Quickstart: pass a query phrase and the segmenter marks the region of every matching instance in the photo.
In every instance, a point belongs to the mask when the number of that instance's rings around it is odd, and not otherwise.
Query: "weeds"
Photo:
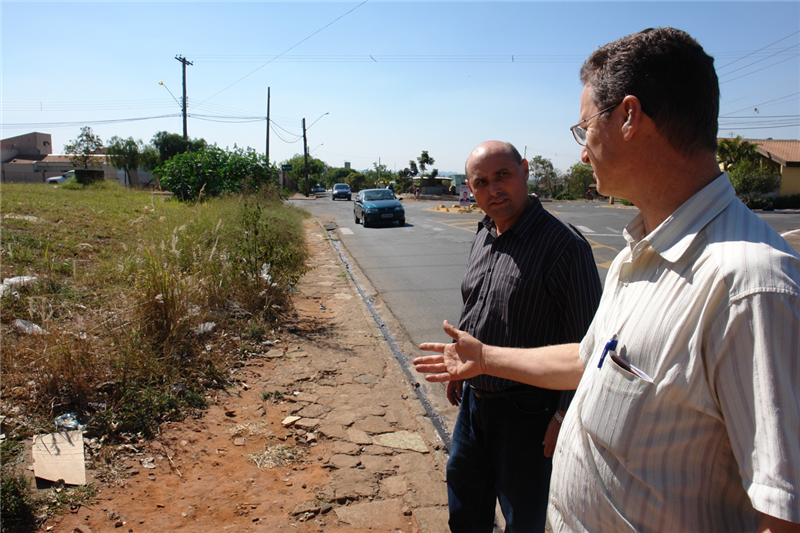
[[[248,196],[231,196],[189,205],[111,184],[53,188],[39,184],[2,184],[3,241],[0,251],[2,277],[37,276],[38,282],[6,291],[2,297],[2,399],[3,430],[12,443],[38,432],[54,430],[53,418],[67,412],[76,412],[81,423],[107,436],[107,442],[154,435],[162,421],[182,419],[205,407],[206,389],[226,387],[228,370],[239,355],[222,343],[226,327],[256,342],[274,330],[288,310],[292,288],[305,271],[306,250],[300,221],[304,213],[283,204],[278,193],[267,189]],[[7,468],[4,450],[2,483],[3,527],[16,511],[21,517],[31,510],[23,479]],[[10,326],[17,318],[34,322],[44,330],[40,335],[21,334]],[[198,327],[213,322],[217,328],[211,331]]]
[[[264,391],[261,393],[261,397],[262,401],[269,401],[270,399],[277,400],[282,400],[283,396],[281,392],[277,391],[271,392]]]

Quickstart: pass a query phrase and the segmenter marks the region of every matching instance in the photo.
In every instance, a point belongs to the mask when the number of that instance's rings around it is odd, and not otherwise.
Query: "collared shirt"
[[[578,231],[546,211],[535,197],[512,227],[498,236],[494,222],[487,215],[480,223],[470,251],[468,266],[461,286],[463,305],[459,327],[486,344],[507,347],[534,347],[580,341],[590,324],[600,298],[601,286],[590,245]],[[469,380],[471,385],[483,391],[497,391],[521,384],[513,381],[483,375]],[[568,404],[568,400],[558,406],[564,410]]]
[[[800,522],[800,290],[800,257],[784,240],[737,199],[726,174],[722,175],[691,198],[648,236],[640,215],[625,228],[628,247],[619,254],[609,270],[600,307],[579,351],[586,369],[560,433],[554,459],[548,519],[554,531],[680,531],[685,532],[754,531],[761,513],[795,522]],[[615,333],[618,337],[617,349],[598,367],[604,346]]]

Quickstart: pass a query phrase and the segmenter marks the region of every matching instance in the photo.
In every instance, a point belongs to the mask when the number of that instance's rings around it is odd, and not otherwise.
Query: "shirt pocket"
[[[581,404],[581,420],[584,427],[596,445],[609,451],[623,461],[628,460],[641,435],[640,426],[648,402],[655,393],[655,386],[623,368],[610,357],[606,357],[602,368],[589,370],[595,372],[590,388]]]

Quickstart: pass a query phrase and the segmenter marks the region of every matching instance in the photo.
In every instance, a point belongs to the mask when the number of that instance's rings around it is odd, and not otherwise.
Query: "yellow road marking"
[[[426,219],[426,221],[433,223],[444,225],[471,232],[471,233],[475,233],[477,229],[477,219],[470,220],[458,219],[454,219],[451,221],[442,221],[438,220]]]
[[[619,253],[620,249],[617,249],[611,246],[601,244],[591,239],[587,238],[586,240],[590,243],[592,249],[603,248],[607,248],[614,251],[614,254]]]

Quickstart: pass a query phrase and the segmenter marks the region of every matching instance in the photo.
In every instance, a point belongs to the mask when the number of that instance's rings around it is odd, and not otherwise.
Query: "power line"
[[[295,44],[274,58],[260,66],[251,72],[206,99],[200,103],[204,103],[232,87],[253,74],[273,61],[290,51],[317,34],[365,4],[370,0],[365,0],[355,7],[313,33]]]
[[[800,56],[800,54],[795,54],[795,55],[767,66],[761,68],[742,75],[735,78],[730,79],[720,83],[720,85],[731,82],[761,71],[772,67],[792,59]]]
[[[749,64],[743,66],[721,75],[719,76],[722,77],[727,76],[733,73],[744,69],[755,64],[775,56],[786,51],[796,47],[800,46],[799,44],[795,44],[791,46],[767,56],[760,59]]]
[[[784,87],[788,85],[797,86],[799,80],[795,79],[789,82],[767,89],[739,98],[732,100],[728,100],[721,104],[723,105],[729,105],[735,102],[763,94],[772,90]]]
[[[170,114],[157,116],[132,118],[113,119],[101,120],[86,120],[74,122],[61,122],[39,123],[5,123],[0,125],[0,127],[12,129],[13,128],[26,128],[30,129],[41,128],[48,128],[71,127],[89,125],[100,125],[150,120],[180,117],[182,114]]]
[[[297,136],[296,140],[290,141],[288,140],[283,138],[279,132],[275,129],[274,125],[271,120],[270,122],[270,126],[271,130],[277,137],[283,141],[288,144],[292,144],[298,142],[303,138],[302,135]]]
[[[749,53],[731,62],[721,66],[716,70],[719,70],[731,65],[756,53],[772,46],[796,34],[800,33],[800,29],[782,38],[759,49]]]
[[[748,110],[753,109],[762,108],[771,104],[797,96],[800,92],[799,92],[781,97],[765,102],[761,103],[734,111],[727,113],[724,115],[720,115],[720,118],[727,118],[730,114]]]
[[[486,55],[393,55],[358,54],[354,55],[296,55],[292,56],[282,55],[267,61],[272,62],[277,61],[303,63],[370,63],[374,62],[381,63],[539,63],[574,63],[583,61],[584,56],[576,55],[536,55],[514,54]],[[205,62],[242,63],[264,61],[267,56],[258,56],[248,55],[236,56],[227,55],[221,56],[209,55],[198,57],[205,58]]]

